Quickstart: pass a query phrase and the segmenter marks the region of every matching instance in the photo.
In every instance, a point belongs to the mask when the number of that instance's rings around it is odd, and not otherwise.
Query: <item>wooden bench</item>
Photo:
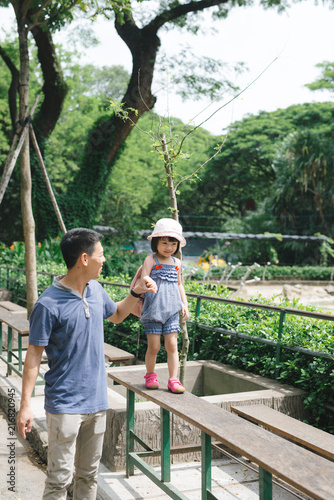
[[[179,395],[173,394],[166,389],[148,390],[141,381],[143,372],[118,368],[108,374],[115,382],[127,387],[127,416],[126,473],[127,477],[134,474],[134,465],[138,468],[165,492],[174,499],[186,500],[188,498],[171,484],[170,458],[173,451],[170,446],[170,413],[178,416],[201,430],[202,494],[202,500],[211,500],[216,498],[211,491],[211,437],[259,466],[259,499],[264,500],[272,500],[272,475],[276,476],[295,488],[316,500],[328,500],[333,497],[334,485],[334,463],[241,418],[187,392]],[[160,406],[161,424],[161,471],[160,475],[144,461],[145,457],[155,455],[157,451],[153,450],[136,435],[134,427],[135,415],[135,393]],[[134,442],[139,443],[145,451],[134,452]]]
[[[275,410],[267,406],[260,404],[254,405],[232,406],[231,411],[252,422],[258,424],[315,452],[331,460],[334,460],[334,435],[330,434],[289,416]]]
[[[12,312],[0,306],[0,357],[7,365],[7,376],[12,374],[12,371],[22,377],[23,358],[22,338],[29,336],[29,321]],[[3,337],[3,324],[7,325],[7,344],[4,348]],[[18,335],[17,342],[18,343],[17,350],[13,348],[13,331],[16,331]],[[18,361],[13,363],[13,356]],[[6,351],[6,356],[4,355],[4,351]]]
[[[1,307],[11,312],[21,316],[26,319],[27,319],[27,309],[21,306],[10,301],[0,301],[0,307]]]
[[[113,363],[117,363],[121,364],[134,358],[134,355],[123,350],[106,343],[104,343],[104,354],[105,356],[108,360],[110,364],[111,367]]]

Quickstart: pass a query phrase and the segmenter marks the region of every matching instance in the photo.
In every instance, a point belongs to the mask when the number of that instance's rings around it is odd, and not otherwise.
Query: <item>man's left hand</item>
[[[154,294],[157,293],[157,284],[149,275],[142,277],[138,285],[134,288],[134,292],[137,293],[143,293],[150,292]]]

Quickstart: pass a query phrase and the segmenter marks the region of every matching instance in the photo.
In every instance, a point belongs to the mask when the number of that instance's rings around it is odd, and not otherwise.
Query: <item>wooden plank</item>
[[[17,315],[1,307],[0,308],[0,321],[4,323],[9,326],[23,336],[25,336],[29,335],[29,322],[28,320]]]
[[[27,313],[27,309],[21,306],[10,301],[0,301],[0,307],[2,307],[7,310],[14,313],[16,312],[21,313]]]
[[[255,405],[235,406],[230,409],[241,416],[257,424],[261,425],[318,453],[334,460],[334,435],[328,433],[275,410],[267,406],[260,404]]]
[[[212,404],[187,392],[180,394],[174,394],[162,388],[166,384],[161,381],[160,390],[149,390],[145,388],[143,377],[143,371],[116,369],[108,374],[112,379],[150,401],[182,418],[239,454],[247,458],[272,474],[280,478],[307,495],[316,500],[328,500],[333,497],[334,485],[334,463],[274,434]]]
[[[134,355],[123,350],[106,343],[104,343],[104,353],[107,358],[111,361],[117,362],[129,360],[134,358]]]

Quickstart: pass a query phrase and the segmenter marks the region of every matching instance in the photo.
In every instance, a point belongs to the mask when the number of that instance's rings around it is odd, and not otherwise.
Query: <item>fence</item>
[[[195,311],[195,319],[187,322],[195,326],[195,332],[199,329],[214,331],[229,336],[233,336],[252,341],[265,344],[276,347],[276,365],[279,365],[281,358],[281,353],[283,349],[299,352],[312,356],[334,360],[334,356],[324,352],[320,352],[297,346],[290,346],[281,342],[286,318],[288,314],[330,321],[334,321],[334,315],[287,308],[283,308],[278,306],[255,303],[191,293],[187,293],[187,297],[196,300]],[[279,314],[278,341],[271,340],[243,333],[201,323],[198,322],[202,301],[210,301],[255,309],[260,309],[275,312]],[[13,298],[17,301],[26,303],[25,294],[25,280],[20,279],[26,274],[24,268],[10,268],[6,266],[0,266],[0,286],[4,286],[13,292]],[[45,277],[43,288],[38,290],[39,294],[52,283],[56,274],[38,271],[37,274]],[[114,287],[129,288],[129,285],[99,281],[105,287]],[[192,344],[194,347],[196,332],[192,340]],[[16,277],[11,276],[15,273]]]

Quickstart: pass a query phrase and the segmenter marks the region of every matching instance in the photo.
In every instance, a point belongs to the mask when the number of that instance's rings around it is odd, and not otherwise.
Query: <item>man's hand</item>
[[[33,415],[30,404],[30,400],[39,371],[42,356],[44,348],[44,346],[38,346],[31,344],[29,344],[26,356],[23,370],[21,403],[17,418],[17,425],[18,431],[25,440],[26,436],[26,433],[31,431],[33,419]]]
[[[18,431],[22,436],[25,440],[26,438],[26,433],[30,432],[32,428],[33,416],[33,414],[30,406],[26,406],[28,407],[21,407],[17,415],[17,427]]]
[[[154,294],[157,293],[157,288],[158,290],[156,283],[149,275],[142,277],[138,285],[134,288],[134,292],[139,294],[143,293],[150,292]]]

